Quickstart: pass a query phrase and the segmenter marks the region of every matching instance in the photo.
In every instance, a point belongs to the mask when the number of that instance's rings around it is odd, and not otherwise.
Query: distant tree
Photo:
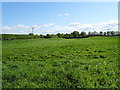
[[[71,34],[66,34],[68,33],[64,34],[64,37],[71,37]]]
[[[112,36],[115,36],[115,32],[113,30],[111,33]]]
[[[88,36],[92,35],[91,34],[90,30],[88,33]]]
[[[48,34],[48,36],[52,37],[56,36],[53,34]]]
[[[45,37],[44,35],[44,38],[51,38],[51,37],[48,33]]]
[[[74,32],[70,34],[74,37],[79,37],[80,35],[78,31],[74,31]]]
[[[40,38],[43,38],[45,36],[41,34],[40,33]]]
[[[120,31],[118,31],[118,33],[116,35],[120,36]]]
[[[101,30],[99,34],[100,35],[101,35],[102,37],[103,33]]]
[[[59,33],[56,35],[59,37],[61,37],[61,34]]]
[[[46,36],[50,36],[48,33]]]
[[[63,34],[60,33],[55,34],[59,37],[64,37],[65,34],[61,33]]]
[[[59,36],[56,34],[52,34],[48,35],[52,37],[50,38],[57,38]]]
[[[107,36],[110,36],[110,31],[107,31]]]
[[[106,34],[108,33],[104,32],[104,36],[108,35]]]
[[[85,37],[86,37],[86,32],[81,32],[80,36]]]
[[[35,35],[33,33],[29,33],[29,35]]]
[[[98,36],[100,34],[96,31],[94,31],[93,34],[94,36]]]

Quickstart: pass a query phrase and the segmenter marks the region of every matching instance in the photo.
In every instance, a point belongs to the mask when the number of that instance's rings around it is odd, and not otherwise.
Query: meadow
[[[73,39],[53,38],[47,39],[43,38],[37,39],[31,39],[11,40],[3,41],[2,44],[2,87],[5,88],[118,88],[120,83],[119,84],[118,71],[118,36],[114,36],[116,37],[93,37],[78,39]]]

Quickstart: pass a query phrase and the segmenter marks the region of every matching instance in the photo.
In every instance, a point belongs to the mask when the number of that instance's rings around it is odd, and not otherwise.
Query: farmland
[[[118,36],[114,36],[116,37],[92,37],[80,39],[70,39],[56,38],[46,39],[42,38],[38,39],[31,39],[11,40],[3,41],[2,44],[2,80],[3,88],[117,88],[119,87],[118,68]]]

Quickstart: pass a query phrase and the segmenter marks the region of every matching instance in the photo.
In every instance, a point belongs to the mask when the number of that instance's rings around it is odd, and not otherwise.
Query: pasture
[[[11,40],[3,41],[2,44],[2,80],[3,88],[117,88],[119,87],[118,68],[118,37],[116,36],[114,37],[92,37],[80,39],[67,39],[59,38],[43,39],[45,38],[37,39],[31,39]]]

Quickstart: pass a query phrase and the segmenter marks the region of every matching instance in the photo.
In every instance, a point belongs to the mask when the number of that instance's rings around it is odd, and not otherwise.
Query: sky
[[[84,32],[93,31],[107,31],[105,30],[117,31],[118,29],[118,3],[116,2],[3,2],[2,5],[2,33],[7,34],[11,33],[12,34],[27,34],[31,33],[31,27],[34,27],[34,34],[45,34],[50,33],[48,34],[65,33],[70,33],[74,31],[80,31],[78,32],[86,31]]]

